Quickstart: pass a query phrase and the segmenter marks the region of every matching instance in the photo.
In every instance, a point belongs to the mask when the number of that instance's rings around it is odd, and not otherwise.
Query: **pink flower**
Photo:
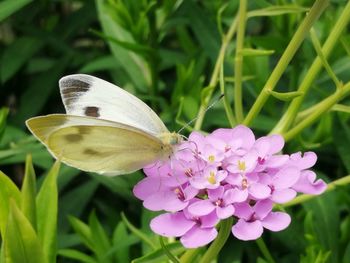
[[[295,198],[298,192],[312,194],[319,194],[326,190],[327,184],[321,179],[316,180],[316,174],[309,169],[315,164],[317,157],[314,152],[307,152],[302,155],[300,152],[289,155],[281,153],[284,143],[283,137],[276,135],[266,136],[256,139],[252,131],[242,124],[232,129],[219,129],[206,136],[196,132],[191,133],[188,140],[177,145],[175,154],[167,161],[159,161],[144,168],[144,172],[147,176],[134,187],[134,195],[142,200],[145,208],[155,211],[167,211],[152,219],[151,224],[152,230],[159,235],[179,237],[183,245],[188,248],[192,248],[206,245],[216,238],[217,234],[215,227],[220,220],[232,217],[237,220],[231,230],[234,236],[242,240],[253,240],[259,238],[265,229],[273,231],[279,231],[285,229],[289,224],[292,218],[285,212],[272,212],[273,203],[283,204]]]
[[[252,207],[246,203],[236,204],[236,210],[235,215],[239,218],[238,222],[232,227],[232,231],[233,235],[239,239],[244,240],[254,240],[258,238],[262,235],[264,228],[268,229],[272,231],[280,231],[286,228],[290,224],[291,220],[290,216],[286,213],[282,212],[271,212],[273,204],[269,199],[265,200],[259,201]]]
[[[181,237],[180,240],[183,245],[187,248],[194,248],[205,245],[209,243],[216,238],[217,234],[217,229],[216,231],[215,226],[219,221],[215,213],[208,214],[208,215],[199,217],[192,214],[187,210],[181,211],[183,212],[169,213],[162,214],[152,219],[150,226],[152,230],[156,233],[163,236],[170,237]]]
[[[199,200],[191,204],[188,208],[189,212],[196,216],[203,216],[209,214],[215,210],[216,214],[218,218],[223,219],[227,218],[233,215],[234,209],[233,202],[240,202],[244,200],[236,189],[226,189],[222,186],[217,187],[219,188],[213,189],[208,189],[208,199]]]

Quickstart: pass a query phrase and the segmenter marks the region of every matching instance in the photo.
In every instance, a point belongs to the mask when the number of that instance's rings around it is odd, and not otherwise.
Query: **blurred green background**
[[[177,130],[196,116],[203,95],[200,91],[208,85],[219,52],[223,37],[237,12],[239,1],[185,0],[181,1],[123,0],[70,1],[58,0],[1,0],[0,5],[0,104],[3,109],[0,115],[0,169],[19,186],[23,180],[25,155],[31,152],[40,183],[53,162],[47,151],[27,131],[24,123],[26,119],[39,115],[65,112],[58,91],[58,81],[62,76],[75,73],[91,74],[112,82],[134,94],[150,105],[160,116],[170,130]],[[59,204],[58,249],[73,248],[90,255],[95,255],[78,232],[71,228],[68,216],[74,216],[86,222],[96,214],[104,229],[119,253],[124,253],[123,257],[108,261],[96,258],[96,262],[126,262],[147,253],[150,249],[134,235],[129,235],[119,213],[124,212],[129,220],[157,242],[157,238],[152,236],[148,227],[149,219],[155,215],[142,209],[142,203],[132,195],[132,187],[143,176],[141,171],[131,175],[110,178],[84,173],[63,165],[58,178],[59,188]],[[348,187],[344,187],[299,206],[288,209],[294,220],[288,229],[280,233],[264,233],[264,239],[277,262],[350,262],[350,193]],[[290,1],[284,0],[268,1],[249,1],[248,10],[268,8],[268,13],[248,19],[244,47],[265,50],[274,50],[273,54],[244,57],[243,72],[244,78],[243,95],[245,113],[250,108],[304,16],[313,1],[301,0]],[[305,130],[286,145],[286,153],[313,150],[318,154],[319,160],[315,168],[319,177],[331,181],[350,174],[350,139],[349,110],[334,109],[323,116],[318,123]],[[308,37],[295,56],[277,87],[278,91],[294,91],[317,54]],[[255,242],[242,242],[230,237],[217,262],[264,262]],[[328,60],[333,70],[344,83],[350,81],[350,32],[346,30]],[[257,135],[263,135],[270,131],[282,115],[288,103],[271,98],[251,127]],[[333,0],[315,26],[320,42],[324,41],[347,1]],[[335,88],[331,79],[324,70],[315,81],[303,107],[310,106],[331,94]],[[203,131],[210,132],[219,127],[230,127],[220,100],[207,113],[202,127]],[[225,61],[225,76],[229,102],[233,101],[233,72],[235,45],[234,39],[228,46]],[[57,262],[77,262],[72,259],[60,257]],[[130,237],[126,240],[120,239],[120,233]],[[349,105],[349,99],[345,98],[343,105]],[[270,8],[283,6],[274,12]]]

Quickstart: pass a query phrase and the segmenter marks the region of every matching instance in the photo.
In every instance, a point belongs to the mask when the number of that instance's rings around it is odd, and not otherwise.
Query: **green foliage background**
[[[195,117],[210,88],[209,84],[224,36],[238,11],[239,1],[182,0],[98,0],[94,1],[36,0],[1,0],[0,5],[0,104],[3,109],[0,114],[0,169],[18,185],[22,184],[26,154],[31,153],[40,186],[53,161],[45,149],[26,130],[24,123],[29,117],[64,111],[59,95],[57,80],[66,74],[81,73],[91,74],[117,84],[147,102],[160,116],[170,130],[177,130]],[[142,203],[132,195],[133,185],[142,178],[142,172],[113,178],[84,173],[62,165],[58,178],[59,205],[58,210],[58,262],[126,262],[155,251],[159,254],[158,238],[151,233],[148,224],[153,214],[142,209]],[[270,253],[276,262],[350,262],[350,193],[347,185],[310,201],[287,209],[292,216],[292,223],[288,229],[279,233],[265,233],[263,237]],[[247,48],[243,64],[243,110],[247,114],[308,9],[315,1],[303,0],[263,1],[249,1],[248,10],[267,10],[249,19],[246,25],[244,47]],[[319,160],[315,168],[318,175],[330,182],[350,174],[350,152],[349,99],[345,96],[341,105],[336,105],[313,124],[291,139],[286,146],[286,153],[312,150],[318,154]],[[296,90],[317,54],[311,40],[308,36],[301,46],[276,87],[277,92],[292,92]],[[271,261],[256,242],[241,242],[231,236],[221,252],[217,262],[266,262]],[[258,136],[266,134],[277,124],[288,104],[282,94],[276,94],[269,98],[262,111],[250,126]],[[327,60],[338,79],[345,83],[350,81],[350,36],[349,25],[339,38],[333,51]],[[321,44],[328,37],[335,22],[348,1],[333,0],[314,26]],[[330,96],[335,89],[334,81],[323,69],[314,82],[302,106],[305,109]],[[233,91],[234,61],[236,42],[234,37],[228,44],[224,66],[226,101],[233,105]],[[221,100],[207,112],[201,130],[209,132],[218,127],[231,127]],[[183,253],[183,249],[176,242],[170,250],[177,254]],[[153,259],[144,259],[136,262],[159,262],[165,259],[153,255]],[[221,93],[218,87],[214,92],[214,101]],[[131,223],[140,230],[132,230]]]

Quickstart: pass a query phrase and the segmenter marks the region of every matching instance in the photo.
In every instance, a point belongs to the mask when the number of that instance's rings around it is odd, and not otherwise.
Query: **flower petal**
[[[213,227],[219,222],[219,218],[218,218],[216,213],[214,210],[213,212],[207,215],[200,217],[201,225],[200,227],[203,228],[209,228]]]
[[[238,203],[234,205],[235,209],[235,213],[234,213],[238,218],[242,218],[248,220],[250,219],[254,212],[252,208],[248,203],[244,202],[242,203]]]
[[[208,197],[211,201],[215,201],[214,202],[223,197],[224,191],[225,190],[223,186],[219,186],[218,188],[214,189],[209,189],[208,192]]]
[[[277,232],[275,231],[280,231],[288,227],[291,221],[291,217],[286,213],[282,212],[271,212],[270,214],[265,217],[262,221],[262,225],[266,228],[272,231]]]
[[[162,214],[158,216],[151,220],[150,226],[152,230],[153,231],[158,234],[163,236],[170,237],[178,237],[183,235],[191,229],[196,223],[193,221],[187,219],[182,212],[179,212],[175,213],[168,213]]]
[[[248,191],[246,190],[242,190],[238,188],[235,188],[225,191],[223,198],[225,204],[229,204],[243,202],[247,200],[248,196]]]
[[[270,196],[271,192],[271,188],[269,186],[262,184],[258,183],[254,183],[250,185],[248,189],[249,193],[254,199],[259,200],[264,199]]]
[[[216,213],[219,219],[224,219],[229,217],[233,215],[235,210],[234,206],[232,205],[227,205],[229,206],[221,207],[216,207]]]
[[[214,228],[204,228],[193,227],[193,228],[180,238],[180,240],[184,247],[189,248],[195,248],[203,246],[211,242],[216,238],[217,234],[218,234],[216,229]]]
[[[202,200],[195,202],[190,205],[189,204],[188,210],[190,213],[196,216],[201,216],[210,214],[215,208],[216,206],[210,200],[206,199],[207,200]]]
[[[253,240],[257,239],[261,236],[263,232],[263,228],[261,222],[257,220],[258,221],[251,222],[247,222],[243,219],[239,219],[239,220],[232,228],[232,232],[234,236],[241,240],[247,241],[248,240]]]
[[[271,200],[267,199],[263,200],[261,200],[256,203],[253,208],[253,211],[254,209],[256,215],[259,219],[263,219],[264,218],[271,212],[273,204]]]
[[[290,163],[296,166],[300,169],[302,170],[307,169],[311,167],[316,163],[317,159],[317,155],[313,152],[305,152],[302,157],[300,152],[296,153],[295,153],[290,156]]]
[[[165,188],[163,187],[162,186],[162,179],[159,177],[146,177],[135,185],[133,189],[133,192],[136,197],[142,200],[144,200],[153,194],[153,193],[161,190]]]
[[[272,193],[271,200],[272,200],[276,203],[282,204],[280,203],[285,203],[295,198],[296,194],[297,194],[295,190],[291,189],[279,189],[281,190],[276,190]]]
[[[273,185],[275,189],[283,189],[288,188],[294,185],[298,180],[300,176],[300,172],[297,168],[293,167],[282,168],[274,177],[273,175]]]
[[[315,181],[316,177],[316,175],[313,171],[308,170],[304,171],[303,171],[297,183],[293,185],[293,189],[294,189],[299,192],[307,194],[312,194],[317,195],[323,193],[327,188],[327,184],[321,179],[319,179]]]
[[[143,203],[144,207],[150,210],[155,211],[165,210],[170,212],[173,211],[179,211],[187,207],[188,203],[187,201],[181,201],[176,195],[173,191],[165,191],[161,192],[157,192],[152,195],[146,199]]]

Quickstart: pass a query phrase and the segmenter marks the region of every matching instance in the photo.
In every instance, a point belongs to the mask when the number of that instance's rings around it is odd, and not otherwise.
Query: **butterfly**
[[[171,133],[153,110],[138,98],[113,84],[93,76],[83,74],[67,75],[59,80],[59,86],[62,99],[67,114],[53,114],[31,118],[26,121],[27,127],[38,140],[45,145],[53,157],[68,165],[84,171],[93,172],[105,175],[118,175],[131,173],[144,167],[158,160],[163,160],[172,155],[174,148],[181,140],[181,136],[176,133]]]

